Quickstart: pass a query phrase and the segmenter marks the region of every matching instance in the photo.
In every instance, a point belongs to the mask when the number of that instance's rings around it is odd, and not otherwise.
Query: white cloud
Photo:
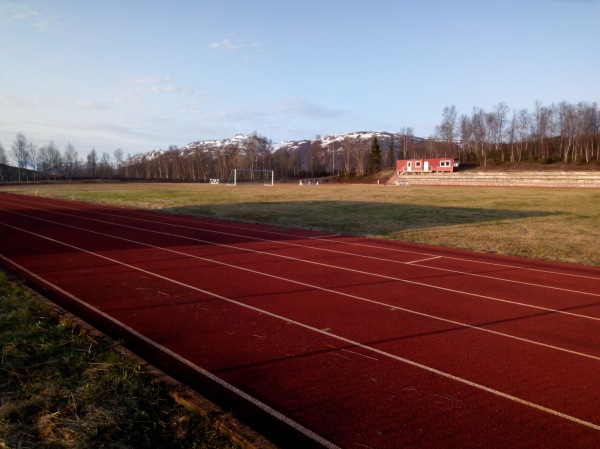
[[[108,109],[112,106],[106,102],[101,102],[89,99],[83,98],[79,98],[73,100],[68,103],[69,106],[79,109],[96,110],[103,110]]]
[[[329,107],[311,103],[296,97],[293,97],[282,101],[275,105],[271,109],[271,113],[279,115],[315,118],[336,117],[344,115],[343,111]]]
[[[223,49],[233,51],[246,47],[242,44],[236,44],[231,41],[228,39],[223,39],[223,40],[215,42],[209,44],[209,48],[216,49]]]
[[[170,78],[165,78],[155,75],[142,75],[137,78],[130,80],[129,83],[130,84],[138,85],[153,84],[159,83],[165,81],[170,81]]]
[[[45,32],[52,27],[56,26],[58,24],[59,20],[58,16],[54,14],[44,14],[37,10],[26,4],[19,4],[6,7],[5,10],[9,19],[15,21],[21,21],[31,23],[34,29],[41,33]]]
[[[126,96],[134,97],[151,94],[171,94],[187,98],[198,97],[203,95],[201,90],[190,86],[185,86],[168,77],[163,77],[155,75],[142,75],[129,81],[127,84],[134,87],[127,89]]]
[[[17,95],[4,95],[0,94],[0,105],[7,107],[29,108],[33,108],[36,104],[32,99],[25,97]]]
[[[11,19],[16,20],[24,20],[37,17],[40,14],[28,5],[23,4],[21,5],[16,5],[11,8],[12,10],[10,16]]]
[[[254,42],[235,42],[226,38],[219,41],[216,41],[209,44],[209,48],[219,50],[235,51],[240,50],[258,50],[261,48],[261,44]]]

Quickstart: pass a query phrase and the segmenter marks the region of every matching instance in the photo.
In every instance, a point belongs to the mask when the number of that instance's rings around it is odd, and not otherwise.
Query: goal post
[[[253,185],[274,186],[274,170],[265,170],[243,169],[232,169],[227,182],[227,186],[248,185]]]

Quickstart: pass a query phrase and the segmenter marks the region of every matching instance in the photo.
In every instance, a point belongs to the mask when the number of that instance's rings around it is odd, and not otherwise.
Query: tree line
[[[445,142],[449,150],[454,146],[453,141],[459,139],[459,147],[455,149],[455,155],[463,161],[477,163],[486,167],[491,159],[495,163],[509,162],[516,163],[527,161],[547,164],[556,162],[571,163],[588,163],[600,160],[600,110],[597,103],[580,102],[576,104],[565,102],[544,106],[538,100],[531,111],[524,109],[511,111],[506,103],[501,102],[488,111],[475,107],[470,114],[458,115],[455,106],[445,107],[442,114],[442,122],[437,128],[436,136]]]
[[[8,154],[0,142],[0,180],[16,181],[50,179],[111,178],[189,182],[207,182],[214,177],[225,181],[233,168],[267,169],[275,170],[277,179],[330,176],[361,176],[395,166],[396,160],[435,157],[452,157],[464,163],[486,166],[490,164],[532,162],[547,164],[556,162],[582,164],[600,161],[600,110],[597,103],[582,102],[575,104],[563,102],[546,106],[537,101],[532,110],[512,110],[502,101],[489,111],[476,107],[468,114],[459,115],[454,105],[443,107],[441,123],[435,128],[435,134],[427,138],[416,138],[412,127],[404,127],[398,132],[358,132],[294,142],[275,149],[272,141],[255,133],[241,140],[209,144],[197,142],[180,149],[173,145],[166,150],[157,150],[124,159],[122,149],[115,150],[113,163],[108,153],[98,154],[94,149],[83,159],[69,142],[61,153],[53,142],[39,147],[28,141],[23,133],[19,133],[8,152],[16,164],[16,174],[8,176]]]
[[[88,178],[113,178],[117,176],[119,167],[123,162],[123,152],[120,148],[114,151],[115,163],[111,161],[111,156],[105,152],[100,155],[93,148],[85,158],[80,157],[73,145],[69,142],[62,152],[52,141],[46,145],[38,146],[28,140],[24,134],[19,132],[8,152],[0,142],[0,181],[28,181]],[[10,155],[15,164],[14,168],[9,165],[9,159]]]
[[[182,148],[172,145],[166,150],[158,150],[134,156],[125,161],[120,167],[119,174],[121,178],[147,180],[158,180],[182,182],[207,182],[211,179],[217,178],[223,180],[227,179],[232,169],[248,169],[263,170],[272,169],[273,163],[273,143],[266,138],[255,133],[246,138],[244,142],[239,141],[222,144],[207,145],[203,142],[197,142]]]

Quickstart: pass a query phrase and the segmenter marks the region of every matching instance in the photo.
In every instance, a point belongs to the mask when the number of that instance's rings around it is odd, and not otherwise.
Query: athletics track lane
[[[6,265],[16,264],[81,299],[234,386],[333,443],[343,447],[571,447],[592,447],[599,443],[599,301],[600,269],[505,258],[420,246],[179,217],[0,194],[0,252]],[[153,358],[168,363],[161,354]]]

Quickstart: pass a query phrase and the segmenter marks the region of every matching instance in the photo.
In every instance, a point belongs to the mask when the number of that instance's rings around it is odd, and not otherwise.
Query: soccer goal
[[[255,185],[274,186],[274,170],[264,170],[242,169],[233,169],[231,172],[227,182],[227,186],[246,185]]]

